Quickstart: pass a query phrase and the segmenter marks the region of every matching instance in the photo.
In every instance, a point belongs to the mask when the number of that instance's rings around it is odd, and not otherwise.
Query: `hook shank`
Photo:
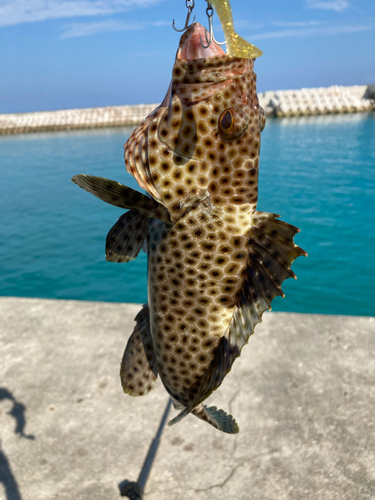
[[[212,41],[219,45],[223,45],[227,42],[219,42],[215,39],[213,29],[213,23],[212,19],[214,11],[213,7],[212,7],[211,3],[206,0],[208,5],[206,10],[207,18],[208,16],[209,30],[209,39],[208,37],[208,33],[206,30],[205,35],[207,45],[204,45],[202,38],[201,39],[201,43],[202,47],[206,49],[207,48],[211,45]]]
[[[173,20],[172,26],[175,31],[180,32],[186,31],[195,21],[195,15],[193,21],[191,24],[189,24],[191,15],[193,10],[195,6],[195,0],[186,0],[186,6],[188,10],[187,19],[186,17],[185,26],[181,29],[177,29],[175,26],[175,20]]]

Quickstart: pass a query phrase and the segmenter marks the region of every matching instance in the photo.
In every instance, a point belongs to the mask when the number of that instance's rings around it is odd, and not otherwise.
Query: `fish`
[[[240,429],[233,416],[214,406],[207,407],[204,402],[221,384],[262,318],[264,311],[271,309],[271,302],[277,296],[284,296],[281,286],[285,279],[296,277],[290,266],[297,257],[308,254],[292,241],[299,228],[280,220],[277,214],[257,211],[260,139],[266,120],[265,111],[260,107],[256,90],[255,57],[244,58],[228,55],[213,41],[206,49],[200,44],[206,29],[194,22],[181,37],[172,71],[172,79],[164,100],[132,133],[123,147],[126,167],[146,194],[135,191],[115,181],[83,174],[73,177],[73,182],[108,203],[128,210],[116,223],[108,234],[106,242],[106,259],[115,262],[127,262],[136,258],[142,248],[147,251],[148,267],[148,301],[135,318],[136,325],[128,341],[121,364],[120,375],[124,393],[133,396],[142,396],[153,390],[159,376],[179,413],[169,424],[175,424],[191,413],[221,431],[235,435]]]

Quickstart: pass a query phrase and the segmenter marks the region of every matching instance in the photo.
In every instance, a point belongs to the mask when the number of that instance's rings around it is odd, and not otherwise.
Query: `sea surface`
[[[104,251],[107,232],[125,210],[108,205],[74,185],[69,179],[75,174],[85,173],[107,177],[139,189],[133,178],[126,173],[123,157],[123,145],[132,129],[113,129],[35,134],[0,137],[0,296],[10,296],[143,303],[147,301],[146,254],[142,252],[135,261],[125,264],[106,263]],[[286,299],[276,298],[273,302],[273,310],[280,311],[353,315],[375,315],[375,114],[353,114],[301,118],[269,119],[262,137],[258,210],[279,213],[282,219],[302,229],[294,240],[308,252],[308,258],[300,257],[293,265],[298,281],[290,279],[283,283]]]

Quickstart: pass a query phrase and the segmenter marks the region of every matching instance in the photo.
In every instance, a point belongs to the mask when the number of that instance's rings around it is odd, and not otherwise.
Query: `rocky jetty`
[[[131,105],[78,109],[12,114],[0,114],[0,135],[66,130],[102,128],[110,127],[131,126],[139,124],[158,104]],[[334,86],[326,88],[314,88],[308,89],[271,91],[259,94],[259,102],[265,110],[268,116],[284,117],[291,116],[320,115],[338,113],[371,112],[375,110],[375,85],[346,87]]]

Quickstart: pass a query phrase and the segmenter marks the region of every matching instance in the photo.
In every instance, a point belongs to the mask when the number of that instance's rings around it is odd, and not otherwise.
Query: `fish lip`
[[[226,55],[222,48],[216,42],[212,41],[208,48],[204,48],[201,43],[201,39],[206,44],[206,36],[207,30],[199,23],[195,23],[181,36],[179,47],[176,55],[176,59],[183,60],[193,60],[204,59],[212,57],[224,56]]]

